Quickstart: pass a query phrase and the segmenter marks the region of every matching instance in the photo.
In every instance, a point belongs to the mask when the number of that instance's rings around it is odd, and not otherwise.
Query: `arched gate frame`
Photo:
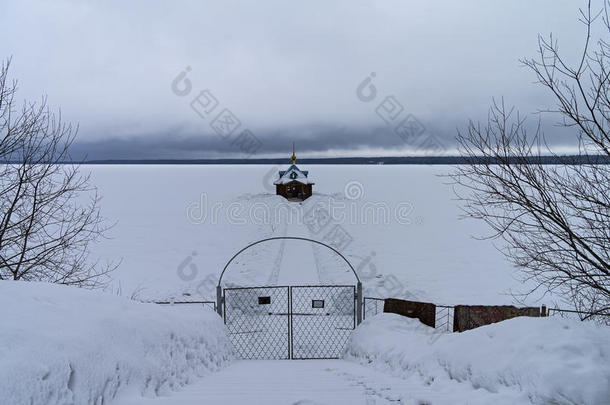
[[[319,357],[329,355],[315,350],[303,351],[299,355],[299,348],[305,347],[307,339],[311,342],[313,334],[327,332],[328,342],[317,342],[317,349],[331,344],[340,334],[344,345],[347,331],[352,329],[362,321],[362,284],[355,269],[345,256],[328,244],[309,238],[289,236],[281,236],[259,240],[248,245],[233,255],[225,265],[219,277],[217,288],[217,312],[224,320],[234,341],[237,351],[243,350],[243,358],[336,358],[338,352],[332,351],[331,357]],[[339,256],[351,268],[356,280],[356,286],[339,285],[279,286],[228,288],[223,289],[222,283],[223,277],[232,262],[243,252],[256,245],[275,240],[299,240],[324,246]],[[268,351],[268,347],[254,354],[250,349],[254,346],[260,346],[262,341],[276,343],[281,340],[272,353]],[[289,346],[281,337],[285,332],[288,336]],[[326,306],[333,305],[333,309],[324,309],[326,299]],[[351,296],[351,304],[347,304],[347,296]],[[353,311],[350,322],[347,314]],[[278,332],[273,337],[269,331]]]
[[[337,250],[331,246],[322,242],[310,238],[287,236],[282,236],[278,237],[273,237],[259,240],[250,244],[243,248],[233,255],[225,265],[220,275],[217,287],[217,313],[222,316],[223,312],[222,285],[222,279],[230,264],[242,253],[253,246],[266,242],[276,240],[299,240],[314,243],[326,247],[338,255],[349,267],[352,271],[357,281],[356,287],[357,303],[357,323],[360,324],[362,320],[362,284],[355,269],[346,257]]]

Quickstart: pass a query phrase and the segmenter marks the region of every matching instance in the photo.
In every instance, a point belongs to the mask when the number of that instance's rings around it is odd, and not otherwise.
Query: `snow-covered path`
[[[481,389],[475,389],[469,384],[450,381],[434,388],[417,376],[407,380],[392,376],[352,362],[343,360],[244,360],[235,362],[221,371],[203,378],[167,396],[146,399],[141,397],[127,399],[117,402],[121,405],[195,405],[212,404],[235,405],[343,405],[381,405],[396,404],[421,405],[426,404],[443,405],[467,404],[471,405],[504,404],[517,403],[514,396],[494,393]]]
[[[213,404],[236,405],[250,404],[273,405],[302,404],[327,404],[374,405],[405,403],[409,402],[397,402],[402,398],[412,398],[430,400],[429,392],[424,394],[421,386],[411,386],[403,380],[386,375],[357,364],[341,360],[246,360],[237,361],[222,371],[208,376],[168,396],[146,399],[140,397],[118,403],[125,405],[168,405],[172,404],[190,405]]]
[[[296,240],[286,240],[283,253],[277,285],[315,285],[320,284],[317,272],[316,262],[314,256],[314,252],[312,243],[306,241]],[[302,237],[308,238],[311,237],[305,224],[292,223],[287,227],[287,236]]]

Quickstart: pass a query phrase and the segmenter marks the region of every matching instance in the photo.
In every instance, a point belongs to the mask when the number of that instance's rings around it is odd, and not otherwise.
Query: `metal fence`
[[[575,320],[596,322],[598,324],[610,326],[610,314],[602,314],[584,311],[572,310],[556,308],[547,308],[544,304],[541,308],[541,317],[552,316]],[[445,331],[452,332],[454,323],[454,306],[446,305],[436,305],[435,322],[435,329],[439,331]],[[385,299],[373,297],[364,297],[363,304],[363,314],[365,319],[383,312],[384,308]]]
[[[384,307],[385,299],[380,298],[368,297],[364,297],[363,302],[363,319],[376,315],[383,312]]]
[[[186,304],[195,305],[201,305],[205,308],[208,308],[213,310],[216,311],[216,302],[214,301],[152,301],[152,303],[153,303],[161,305],[182,305]]]
[[[348,342],[351,332],[356,328],[356,307],[355,302],[356,290],[355,286],[290,286],[291,326],[291,355],[293,359],[329,359],[340,358]]]
[[[270,286],[268,287],[245,287],[224,289],[223,317],[236,358],[241,359],[290,359],[290,322],[289,315],[290,311],[289,286]]]
[[[344,350],[350,335],[356,325],[356,286],[349,286],[333,285],[329,286],[281,286],[224,288],[224,319],[236,357],[240,359],[308,359],[339,358]]]
[[[436,305],[435,328],[436,330],[443,331],[453,332],[454,316],[454,307],[452,306]]]
[[[453,331],[453,324],[454,306],[436,305],[435,322],[435,329],[441,331]],[[363,311],[364,319],[371,317],[383,312],[384,310],[385,299],[373,297],[364,297],[363,304]]]
[[[551,316],[583,321],[588,321],[597,323],[602,325],[606,325],[610,326],[610,314],[602,314],[583,311],[571,310],[555,308],[546,308],[546,316]]]

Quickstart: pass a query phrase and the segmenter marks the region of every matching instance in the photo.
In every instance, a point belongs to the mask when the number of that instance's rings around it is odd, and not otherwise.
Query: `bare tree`
[[[40,103],[26,103],[20,108],[16,108],[15,98],[17,83],[8,79],[10,59],[0,65],[0,279],[44,281],[92,288],[102,286],[106,280],[105,276],[117,266],[109,264],[103,266],[89,260],[89,248],[91,243],[102,237],[108,228],[100,215],[99,198],[94,188],[89,185],[89,176],[79,174],[79,165],[71,163],[68,151],[77,131],[69,124],[62,122],[60,114],[54,114],[47,106],[44,97]]]
[[[550,91],[557,103],[555,109],[539,111],[560,117],[559,125],[570,128],[578,142],[578,155],[570,158],[558,156],[547,143],[538,125],[536,130],[528,129],[524,118],[516,111],[496,102],[491,107],[487,123],[483,125],[471,121],[466,132],[457,134],[459,147],[468,164],[457,167],[451,177],[468,191],[459,195],[463,202],[466,215],[485,221],[494,230],[491,236],[506,240],[504,254],[521,269],[524,280],[534,280],[536,288],[554,292],[579,309],[598,314],[610,314],[610,166],[598,163],[610,161],[610,99],[608,94],[610,70],[610,46],[606,41],[610,33],[607,2],[601,12],[592,14],[590,1],[586,10],[581,10],[581,21],[586,28],[586,38],[582,55],[573,67],[560,56],[558,42],[551,36],[538,39],[539,49],[537,58],[521,61],[536,75],[538,83]],[[593,40],[592,31],[599,26],[603,30],[601,39]],[[553,155],[559,164],[544,164],[545,155]]]

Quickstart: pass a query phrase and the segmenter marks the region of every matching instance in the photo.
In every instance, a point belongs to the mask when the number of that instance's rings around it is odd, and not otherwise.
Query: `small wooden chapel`
[[[290,201],[303,201],[312,195],[312,186],[314,183],[308,178],[309,172],[304,170],[300,170],[296,165],[296,159],[294,143],[293,144],[293,153],[291,159],[291,165],[286,171],[279,171],[279,177],[274,183],[276,186],[276,194],[284,197]]]

